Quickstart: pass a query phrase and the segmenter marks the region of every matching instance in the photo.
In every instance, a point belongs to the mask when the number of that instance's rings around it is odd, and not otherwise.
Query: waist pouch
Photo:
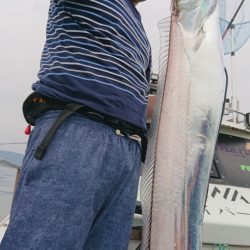
[[[44,96],[35,92],[26,98],[23,104],[23,113],[24,117],[28,124],[35,126],[35,122],[37,118],[41,116],[46,112],[52,110],[62,110],[62,111],[48,132],[45,136],[41,143],[37,148],[35,152],[35,156],[38,160],[42,159],[49,145],[49,144],[57,130],[66,118],[75,113],[81,114],[92,120],[103,123],[115,129],[120,131],[122,135],[127,136],[137,135],[141,138],[142,162],[144,162],[146,153],[147,145],[146,131],[129,123],[113,117],[111,116],[104,115],[99,112],[81,104],[60,102]]]

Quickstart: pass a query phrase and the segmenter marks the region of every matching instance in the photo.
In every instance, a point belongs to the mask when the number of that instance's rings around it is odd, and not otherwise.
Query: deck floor
[[[243,246],[229,246],[229,248],[225,247],[226,248],[220,248],[219,246],[213,245],[204,244],[202,250],[217,250],[221,249],[230,250],[250,250],[250,245],[249,247]],[[0,243],[6,230],[9,222],[9,217],[8,215],[0,224]],[[130,240],[128,248],[128,250],[136,250],[137,248],[140,244],[140,240]]]

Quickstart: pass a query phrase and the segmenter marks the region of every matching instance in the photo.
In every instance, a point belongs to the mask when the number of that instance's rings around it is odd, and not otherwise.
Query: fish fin
[[[158,132],[160,116],[161,111],[162,107],[162,102],[165,86],[167,72],[168,60],[169,44],[171,17],[167,17],[159,22],[160,40],[159,63],[159,79],[157,85],[157,96],[153,114],[152,121],[149,133],[149,144],[148,146],[146,160],[142,175],[141,188],[141,194],[143,217],[143,235],[142,250],[150,249],[151,228],[152,214],[153,195],[154,177],[154,173],[156,154],[157,148]]]

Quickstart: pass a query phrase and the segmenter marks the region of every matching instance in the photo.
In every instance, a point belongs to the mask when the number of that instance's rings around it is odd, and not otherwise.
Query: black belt
[[[23,112],[26,120],[29,124],[34,125],[36,118],[40,116],[46,111],[53,110],[62,110],[62,111],[37,148],[35,152],[35,159],[41,160],[46,152],[47,149],[53,137],[57,130],[66,118],[75,113],[81,114],[92,120],[103,123],[115,129],[119,129],[121,133],[126,136],[134,135],[138,135],[142,141],[141,145],[142,151],[142,162],[146,161],[145,160],[145,156],[147,147],[147,141],[146,134],[144,130],[133,125],[127,122],[110,116],[104,115],[98,112],[83,105],[72,103],[66,103],[55,101],[52,99],[43,96],[36,93],[33,93],[28,97],[24,103],[23,108]],[[34,102],[33,100],[37,98],[41,98],[43,102]]]

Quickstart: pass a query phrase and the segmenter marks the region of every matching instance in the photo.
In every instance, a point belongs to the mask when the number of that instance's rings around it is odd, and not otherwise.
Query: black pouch
[[[28,96],[25,100],[22,108],[24,117],[28,124],[32,125],[33,127],[35,124],[35,120],[39,117],[45,112],[51,110],[51,107],[47,102],[43,96],[35,92],[34,92]]]

